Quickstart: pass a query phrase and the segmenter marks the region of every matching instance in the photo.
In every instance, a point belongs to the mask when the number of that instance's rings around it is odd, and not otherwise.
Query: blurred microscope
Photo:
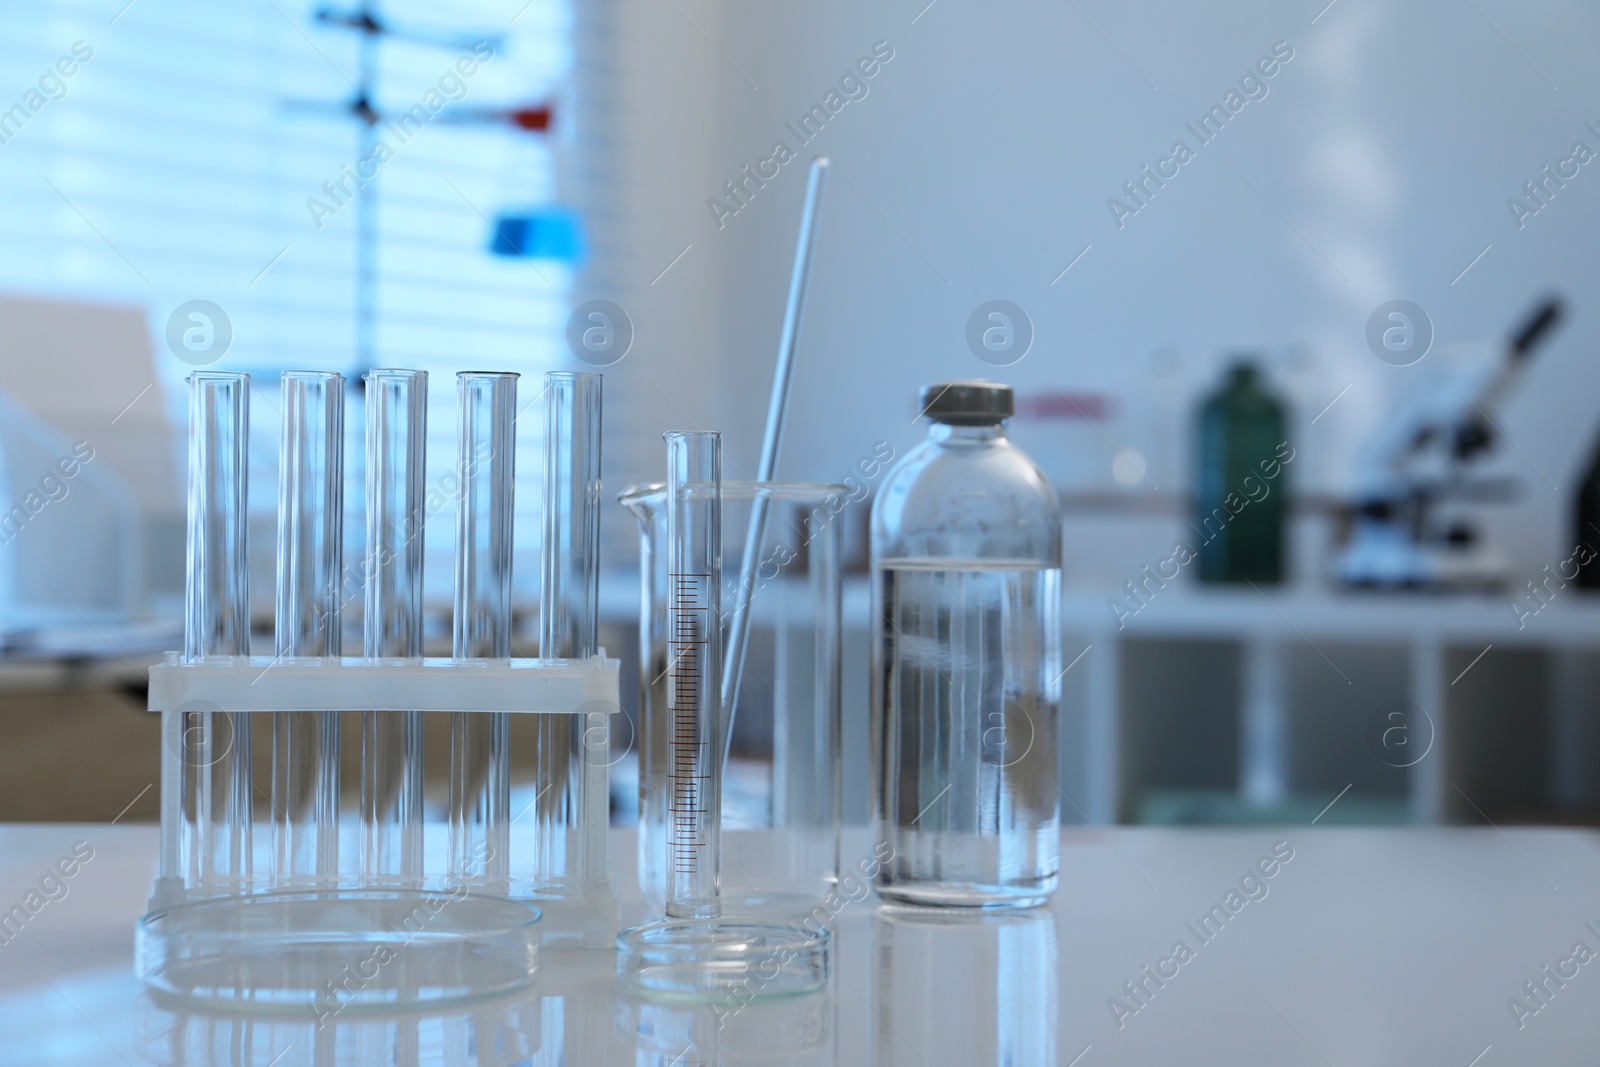
[[[1472,506],[1512,499],[1515,487],[1511,480],[1478,475],[1477,468],[1492,452],[1498,432],[1492,415],[1505,401],[1530,358],[1563,317],[1560,299],[1550,298],[1540,303],[1508,340],[1441,349],[1383,419],[1376,437],[1358,454],[1355,499],[1345,515],[1346,538],[1331,564],[1335,583],[1348,588],[1440,590],[1493,590],[1506,585],[1508,564],[1483,537],[1470,515]]]

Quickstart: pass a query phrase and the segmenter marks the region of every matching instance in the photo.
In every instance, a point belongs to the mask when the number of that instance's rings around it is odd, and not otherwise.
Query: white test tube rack
[[[457,545],[457,615],[464,611],[497,637],[480,652],[457,635],[456,656],[229,655],[248,647],[248,376],[211,372],[191,378],[189,612],[184,653],[171,652],[150,671],[148,709],[162,715],[161,862],[149,913],[137,931],[137,971],[152,986],[198,999],[320,996],[324,973],[333,962],[368,963],[369,945],[390,942],[396,948],[418,942],[413,924],[442,914],[399,968],[369,995],[386,1003],[447,997],[461,991],[418,975],[452,973],[479,994],[513,987],[536,973],[536,950],[541,943],[576,940],[586,948],[610,949],[617,929],[616,883],[607,851],[610,716],[619,711],[619,664],[593,641],[599,498],[599,375],[550,374],[546,392],[548,433],[571,433],[562,448],[547,448],[546,510],[555,509],[577,530],[550,538],[548,522],[542,615],[559,613],[569,634],[544,639],[569,657],[513,658],[510,651],[511,457],[515,453],[514,389],[483,389],[483,378],[514,379],[514,375],[462,374],[462,501],[471,471],[504,463],[492,476],[499,488],[475,491],[489,540]],[[276,811],[269,831],[251,810],[270,802],[275,810],[281,767],[261,774],[251,756],[249,723],[259,714],[362,712],[364,731],[374,718],[448,712],[452,752],[422,752],[420,724],[405,772],[414,794],[405,825],[422,825],[401,863],[373,852],[366,797],[371,771],[392,769],[363,752],[361,819],[340,815],[337,744],[319,754],[330,766],[309,813]],[[565,723],[563,753],[530,752],[542,777],[523,815],[507,811],[511,751],[509,719],[531,715]],[[448,761],[451,776],[451,811],[430,816],[420,801],[423,756],[431,767]],[[496,716],[498,741],[462,755],[459,734],[476,716]],[[406,624],[420,636],[421,527],[408,549],[412,600]],[[456,809],[458,792],[478,788],[494,831],[487,835]],[[283,837],[314,839],[314,863],[284,863]],[[474,432],[492,432],[492,451],[468,440],[468,400],[492,396],[498,407],[478,405]],[[463,599],[463,574],[490,582],[488,600]],[[462,960],[496,959],[477,986],[459,969]],[[342,441],[330,433],[331,477],[342,477]],[[338,597],[325,573],[311,582],[312,597]],[[421,487],[421,451],[409,459],[413,497]],[[337,599],[311,603],[337,620]],[[293,749],[274,744],[273,762],[294,758]],[[420,436],[426,410],[413,392]],[[387,517],[408,522],[410,504]]]

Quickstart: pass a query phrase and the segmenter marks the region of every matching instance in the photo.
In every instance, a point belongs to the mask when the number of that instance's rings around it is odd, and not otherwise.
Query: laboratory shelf
[[[1388,822],[1394,809],[1416,822],[1479,822],[1510,812],[1549,814],[1564,810],[1581,821],[1600,808],[1600,709],[1594,697],[1600,664],[1600,603],[1568,586],[1539,601],[1509,596],[1351,593],[1271,586],[1213,589],[1173,582],[1145,590],[1141,603],[1114,589],[1068,589],[1063,597],[1064,667],[1063,789],[1071,802],[1062,815],[1098,823],[1210,815],[1227,823],[1290,818],[1316,801],[1355,800],[1370,822]],[[1231,787],[1240,801],[1199,804],[1194,796]]]

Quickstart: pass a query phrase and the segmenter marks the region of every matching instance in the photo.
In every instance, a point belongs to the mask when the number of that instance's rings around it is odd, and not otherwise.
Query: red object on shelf
[[[547,131],[551,120],[551,109],[547,106],[532,108],[520,108],[510,110],[507,115],[512,124],[524,130],[533,131]]]
[[[1106,418],[1113,405],[1111,398],[1104,394],[1088,393],[1072,393],[1053,390],[1052,391],[1018,395],[1015,400],[1016,417],[1023,420],[1083,419],[1096,420]]]

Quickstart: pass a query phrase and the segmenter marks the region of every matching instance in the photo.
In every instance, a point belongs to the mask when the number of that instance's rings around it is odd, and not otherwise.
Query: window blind
[[[252,414],[252,510],[269,515],[275,503],[278,371],[288,368],[333,369],[355,378],[370,365],[430,370],[429,483],[436,484],[455,462],[454,370],[505,369],[522,371],[518,469],[518,588],[536,586],[539,493],[542,372],[559,364],[571,271],[567,263],[490,256],[493,220],[502,209],[555,202],[555,160],[548,140],[495,118],[496,111],[549,102],[571,65],[570,14],[562,0],[460,0],[447,6],[397,0],[370,8],[396,34],[369,37],[318,18],[319,5],[278,0],[115,0],[6,5],[0,13],[0,284],[15,292],[142,305],[147,310],[160,385],[176,427],[185,419],[182,379],[193,367],[168,351],[167,319],[179,305],[201,298],[221,307],[232,330],[231,346],[214,367],[252,372],[258,384]],[[430,597],[447,596],[454,509],[445,509],[428,526]],[[361,82],[363,48],[373,71],[370,100],[382,119],[371,135],[388,146],[375,161],[348,106]],[[347,527],[359,544],[361,470],[359,394],[351,394]],[[357,290],[362,205],[370,206],[371,332],[364,356]]]

